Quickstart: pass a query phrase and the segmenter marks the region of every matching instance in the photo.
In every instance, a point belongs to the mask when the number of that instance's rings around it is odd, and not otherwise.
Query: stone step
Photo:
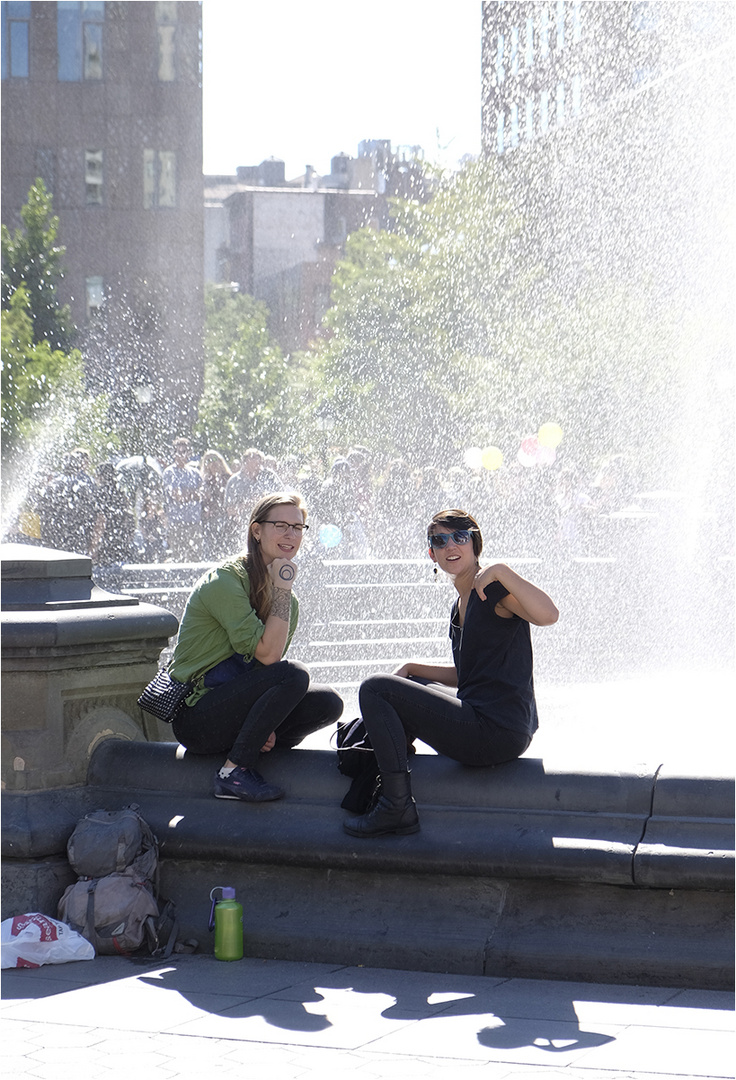
[[[422,831],[412,835],[358,841],[343,832],[340,802],[350,782],[337,771],[335,753],[305,750],[273,752],[262,765],[265,776],[285,789],[285,799],[269,804],[245,805],[212,799],[212,779],[222,758],[181,753],[176,744],[107,740],[94,750],[86,786],[67,793],[68,804],[55,792],[42,793],[37,803],[17,796],[3,807],[4,882],[18,901],[31,873],[42,864],[61,870],[67,837],[84,808],[118,809],[134,800],[161,842],[161,892],[176,903],[184,936],[211,942],[205,930],[209,889],[224,880],[247,900],[250,955],[426,970],[444,970],[488,975],[724,988],[732,979],[733,778],[687,775],[655,762],[614,770],[574,771],[533,756],[491,769],[467,768],[439,756],[417,754],[411,767]]]

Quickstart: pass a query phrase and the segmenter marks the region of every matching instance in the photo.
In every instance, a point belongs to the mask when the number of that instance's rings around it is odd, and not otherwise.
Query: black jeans
[[[516,759],[526,750],[532,740],[529,735],[502,728],[478,714],[474,707],[450,693],[414,680],[392,675],[375,675],[362,682],[359,693],[360,710],[381,772],[402,772],[408,769],[407,740],[418,738],[440,753],[465,765],[488,766]]]
[[[329,686],[311,685],[307,668],[299,662],[283,660],[270,665],[255,667],[226,683],[211,689],[191,707],[184,706],[172,726],[175,738],[193,754],[226,753],[235,764],[248,768],[257,767],[261,748],[272,732],[276,732],[276,748],[292,748],[309,734],[337,720],[343,711],[343,701]]]

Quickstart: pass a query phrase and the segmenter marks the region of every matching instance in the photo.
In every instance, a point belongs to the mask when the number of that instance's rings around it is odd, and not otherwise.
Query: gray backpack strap
[[[99,940],[96,932],[95,919],[95,892],[97,884],[97,879],[93,879],[89,881],[87,891],[87,904],[85,925],[82,934],[88,941],[93,944],[96,954],[99,950]]]

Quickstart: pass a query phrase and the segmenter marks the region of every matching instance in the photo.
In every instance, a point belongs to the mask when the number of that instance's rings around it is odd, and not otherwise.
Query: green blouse
[[[208,691],[203,684],[204,674],[214,666],[236,653],[242,655],[247,662],[254,658],[256,648],[266,628],[250,604],[248,576],[243,558],[236,558],[212,568],[197,581],[188,599],[179,630],[177,641],[169,670],[171,677],[180,682],[194,681],[194,691],[185,701],[191,706]],[[284,654],[288,649],[298,622],[298,600],[292,592],[289,630]]]

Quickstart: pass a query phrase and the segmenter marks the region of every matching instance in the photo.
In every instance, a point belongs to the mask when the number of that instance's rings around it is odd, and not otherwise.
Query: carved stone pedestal
[[[5,792],[30,792],[85,784],[90,755],[97,744],[108,737],[150,741],[171,738],[168,726],[141,712],[136,701],[142,689],[155,673],[159,654],[177,629],[177,620],[170,612],[133,598],[106,593],[93,583],[91,560],[85,556],[38,547],[12,544],[0,546],[2,561],[2,787]]]

